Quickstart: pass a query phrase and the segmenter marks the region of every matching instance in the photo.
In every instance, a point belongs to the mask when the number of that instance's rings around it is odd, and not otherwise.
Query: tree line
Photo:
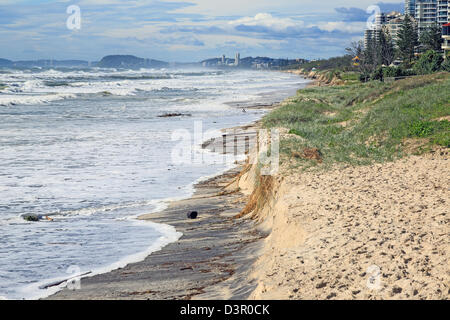
[[[350,47],[346,49],[348,54],[359,58],[356,68],[360,74],[360,81],[377,80],[381,80],[385,77],[396,77],[432,73],[441,70],[450,71],[450,66],[449,59],[444,60],[441,47],[443,41],[442,34],[442,27],[436,23],[418,34],[417,27],[412,18],[407,15],[401,25],[397,34],[397,38],[395,42],[386,26],[376,31],[375,37],[364,46],[363,41],[353,42]],[[400,61],[398,66],[392,66],[395,61]]]

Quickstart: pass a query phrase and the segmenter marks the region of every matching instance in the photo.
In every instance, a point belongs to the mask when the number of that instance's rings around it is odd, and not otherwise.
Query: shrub
[[[403,76],[403,71],[401,68],[395,67],[387,67],[383,69],[383,76],[386,77],[398,77]]]
[[[292,129],[287,133],[297,135],[299,136],[302,136],[302,134],[299,130],[293,129]]]
[[[374,70],[374,71],[371,75],[371,80],[376,80],[383,81],[383,67],[379,67]]]
[[[363,82],[364,83],[370,80],[371,77],[370,74],[366,73],[360,73],[359,78],[360,82]]]
[[[335,69],[336,70],[334,70],[327,72],[326,77],[329,82],[330,82],[335,78],[341,79],[340,78],[341,71],[340,73],[340,71]]]
[[[447,119],[442,121],[416,121],[410,124],[408,131],[408,136],[413,137],[425,138],[430,137],[432,143],[446,147],[450,147],[450,123]]]
[[[421,75],[426,74],[430,74],[438,71],[441,69],[441,65],[443,61],[443,58],[441,54],[433,50],[428,50],[427,52],[423,54],[415,64],[413,68],[413,69],[416,73]]]
[[[433,122],[425,121],[415,121],[410,124],[409,129],[409,136],[414,137],[427,137],[431,135],[434,131],[434,126]]]
[[[450,58],[447,58],[441,65],[441,69],[444,71],[450,72]]]
[[[449,134],[445,132],[441,132],[436,135],[432,141],[435,144],[440,145],[445,147],[450,148],[450,134]]]

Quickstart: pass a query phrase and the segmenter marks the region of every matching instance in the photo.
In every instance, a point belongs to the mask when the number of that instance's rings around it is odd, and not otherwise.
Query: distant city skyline
[[[351,41],[362,40],[367,21],[371,14],[366,12],[369,6],[378,5],[382,11],[403,11],[405,1],[377,2],[364,0],[330,1],[296,0],[220,1],[204,0],[172,1],[162,0],[156,1],[82,0],[78,1],[54,0],[0,0],[0,58],[16,60],[53,59],[57,60],[74,59],[96,61],[109,54],[128,54],[167,61],[194,62],[208,58],[225,56],[234,57],[238,51],[241,57],[254,56],[267,56],[277,58],[301,58],[314,59],[342,55]],[[77,7],[80,15],[77,21]]]

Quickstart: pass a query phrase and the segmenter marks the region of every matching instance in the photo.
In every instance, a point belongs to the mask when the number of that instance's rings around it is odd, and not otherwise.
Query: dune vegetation
[[[288,103],[267,115],[263,120],[263,125],[268,128],[286,128],[288,133],[282,135],[280,145],[281,161],[291,166],[307,168],[319,165],[323,167],[339,164],[365,165],[376,162],[391,161],[409,154],[419,154],[430,150],[436,145],[450,147],[450,73],[443,72],[430,75],[412,77],[391,83],[376,81],[365,83],[354,83],[336,86],[315,87],[299,90],[296,96]],[[304,150],[315,150],[320,154],[321,160],[303,157]]]

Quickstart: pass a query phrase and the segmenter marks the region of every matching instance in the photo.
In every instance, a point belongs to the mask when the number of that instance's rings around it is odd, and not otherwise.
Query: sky
[[[364,30],[374,11],[366,10],[376,5],[383,11],[403,11],[404,0],[379,2],[372,0],[184,0],[81,0],[77,1],[63,0],[0,0],[0,58],[15,60],[56,59],[78,59],[96,61],[109,54],[127,54],[173,62],[194,62],[224,54],[233,58],[237,51],[243,56],[267,56],[277,58],[300,58],[315,59],[342,55],[350,42],[362,39]],[[67,9],[74,5],[79,8],[80,24],[76,24],[76,11]]]

